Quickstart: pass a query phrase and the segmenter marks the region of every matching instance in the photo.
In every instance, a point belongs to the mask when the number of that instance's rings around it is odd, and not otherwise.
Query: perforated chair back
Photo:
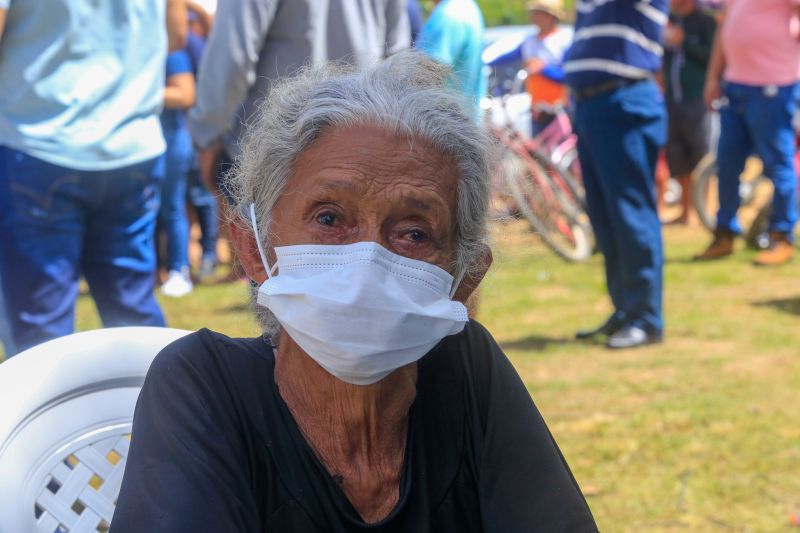
[[[148,368],[156,355],[164,346],[190,332],[182,330],[144,327],[125,327],[82,332],[48,342],[25,351],[0,365],[0,533],[90,533],[107,531],[114,511],[128,451],[134,407]]]

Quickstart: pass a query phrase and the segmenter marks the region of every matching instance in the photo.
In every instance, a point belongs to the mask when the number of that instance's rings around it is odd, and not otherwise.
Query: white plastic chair
[[[48,342],[21,353],[0,365],[0,533],[82,533],[107,531],[119,491],[129,445],[134,406],[148,368],[157,353],[169,343],[189,333],[183,330],[146,327],[125,327],[82,332]]]

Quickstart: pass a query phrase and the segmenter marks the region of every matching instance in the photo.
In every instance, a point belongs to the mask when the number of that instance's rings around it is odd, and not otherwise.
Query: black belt
[[[597,95],[613,92],[619,89],[647,81],[651,81],[653,78],[649,76],[648,77],[635,79],[629,78],[621,78],[577,89],[572,90],[573,97],[578,102]]]

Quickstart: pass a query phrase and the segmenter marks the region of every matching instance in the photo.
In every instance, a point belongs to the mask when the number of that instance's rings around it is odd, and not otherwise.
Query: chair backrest
[[[125,327],[82,332],[48,342],[25,351],[0,365],[0,533],[82,533],[107,531],[114,509],[125,465],[135,404],[147,371],[153,359],[164,346],[190,332],[182,330],[145,327]]]

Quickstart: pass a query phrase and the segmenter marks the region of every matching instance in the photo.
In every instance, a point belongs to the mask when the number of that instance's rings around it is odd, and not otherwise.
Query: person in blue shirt
[[[608,348],[629,348],[663,341],[662,293],[663,289],[663,250],[660,223],[656,208],[654,175],[658,152],[666,139],[666,112],[663,98],[653,76],[661,67],[663,33],[668,17],[668,0],[579,0],[576,4],[575,40],[567,55],[564,69],[576,103],[574,127],[578,137],[578,149],[586,193],[588,211],[600,249],[605,259],[606,280],[614,311],[610,318],[598,328],[578,333],[578,339],[606,334]]]
[[[191,59],[185,48],[169,54],[166,64],[166,86],[164,90],[164,109],[161,115],[161,124],[167,146],[165,153],[159,158],[155,172],[163,173],[164,179],[159,217],[159,223],[166,239],[168,276],[161,288],[162,294],[173,297],[181,297],[191,292],[193,288],[190,273],[188,253],[189,228],[186,207],[187,185],[187,177],[195,158],[191,137],[186,127],[185,110],[191,107],[195,100],[195,81]]]
[[[93,0],[0,0],[0,251],[3,296],[15,348],[21,350],[74,331],[75,305],[80,277],[86,278],[104,326],[164,325],[164,317],[153,294],[155,263],[153,240],[161,183],[153,168],[165,147],[158,116],[163,101],[164,65],[168,49],[182,48],[186,37],[186,13],[184,0],[140,0],[136,2],[97,2]]]
[[[487,92],[487,79],[483,72],[483,63],[481,57],[483,49],[484,20],[480,9],[474,0],[440,0],[423,27],[419,36],[417,47],[432,57],[450,66],[455,73],[459,88],[468,98],[474,100],[477,114],[480,98]]]

